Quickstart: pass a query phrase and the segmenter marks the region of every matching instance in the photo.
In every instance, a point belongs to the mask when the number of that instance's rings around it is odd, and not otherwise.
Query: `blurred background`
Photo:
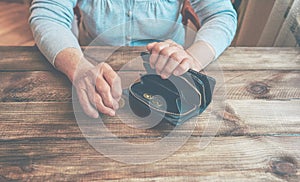
[[[294,47],[300,45],[300,0],[231,0],[239,15],[237,34],[231,46],[246,46],[250,47],[254,46],[263,47],[271,47],[275,46],[280,47]],[[0,0],[0,46],[27,46],[34,45],[34,43],[28,23],[30,0]]]

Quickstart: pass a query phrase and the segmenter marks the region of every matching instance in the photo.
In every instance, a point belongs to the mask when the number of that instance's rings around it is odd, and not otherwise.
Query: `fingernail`
[[[167,79],[169,77],[167,75],[163,74],[161,76],[162,79]]]

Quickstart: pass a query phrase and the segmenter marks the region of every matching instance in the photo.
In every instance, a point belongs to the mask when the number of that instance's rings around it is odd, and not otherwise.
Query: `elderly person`
[[[118,108],[118,102],[121,97],[122,91],[120,78],[114,70],[106,63],[101,63],[95,66],[85,59],[79,45],[87,45],[100,35],[97,45],[128,46],[146,46],[151,53],[150,64],[162,78],[167,78],[171,75],[181,75],[191,68],[198,71],[202,69],[215,59],[230,45],[236,30],[236,13],[233,8],[230,0],[191,0],[191,4],[200,20],[201,28],[196,32],[196,36],[192,44],[187,47],[182,46],[185,42],[185,27],[181,24],[182,18],[181,10],[182,0],[59,0],[33,0],[31,7],[30,25],[37,45],[41,51],[53,66],[65,74],[75,86],[82,108],[88,116],[95,118],[99,116],[98,111],[108,115],[113,116]],[[73,8],[77,5],[81,13],[79,33],[79,40],[71,31],[74,18]]]

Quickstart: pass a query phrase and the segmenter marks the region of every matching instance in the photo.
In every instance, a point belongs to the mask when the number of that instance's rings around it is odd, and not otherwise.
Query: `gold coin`
[[[119,108],[123,108],[125,106],[125,102],[124,98],[121,98],[118,103],[119,104]]]
[[[143,97],[150,100],[152,99],[152,95],[147,93],[145,93],[144,92]]]

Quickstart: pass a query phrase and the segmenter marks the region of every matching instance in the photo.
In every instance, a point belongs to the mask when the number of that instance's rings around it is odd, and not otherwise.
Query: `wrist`
[[[93,65],[84,58],[82,53],[81,50],[80,50],[73,48],[67,48],[58,53],[58,54],[55,59],[55,66],[56,68],[67,76],[71,82],[73,82],[77,76],[75,75],[80,75],[80,74],[85,72],[89,69],[93,67]]]
[[[196,67],[200,67],[200,70],[203,69],[211,62],[215,59],[215,51],[211,45],[203,41],[197,41],[188,48],[187,47],[186,51],[194,60],[194,65],[196,65]]]

